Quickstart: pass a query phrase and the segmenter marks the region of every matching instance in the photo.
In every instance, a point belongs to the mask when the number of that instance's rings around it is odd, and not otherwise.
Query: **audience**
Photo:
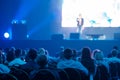
[[[15,49],[15,47],[7,48],[4,51],[1,47],[0,52],[0,73],[9,73],[11,68],[12,67],[16,67],[23,70],[28,73],[29,77],[32,78],[33,78],[40,69],[45,69],[58,70],[56,69],[64,70],[66,68],[74,68],[78,69],[88,75],[87,77],[86,75],[86,80],[94,80],[94,76],[95,76],[97,72],[97,68],[99,65],[103,65],[107,70],[107,73],[111,74],[110,73],[109,68],[109,64],[113,62],[113,63],[115,62],[120,63],[119,55],[119,51],[118,47],[115,46],[112,50],[109,58],[104,57],[104,55],[102,51],[98,49],[96,49],[92,51],[91,50],[89,47],[83,47],[81,51],[80,53],[79,51],[79,57],[77,51],[74,49],[66,48],[66,49],[62,47],[61,50],[62,51],[57,52],[57,56],[55,57],[50,56],[48,51],[47,50],[43,48],[35,49],[28,49],[28,51],[27,51],[20,49]]]

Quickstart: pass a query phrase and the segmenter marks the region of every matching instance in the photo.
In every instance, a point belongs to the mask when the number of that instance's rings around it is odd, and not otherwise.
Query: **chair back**
[[[64,70],[67,74],[69,76],[69,80],[81,80],[81,76],[79,71],[76,70],[78,69],[72,68],[65,68]]]
[[[11,74],[5,73],[0,73],[0,80],[18,80],[16,77]]]
[[[25,70],[20,69],[13,67],[15,68],[11,68],[10,74],[15,75],[13,76],[17,77],[18,80],[30,80],[29,75],[28,76],[27,72],[23,71]]]
[[[106,66],[101,64],[102,65],[97,65],[96,69],[96,73],[94,77],[94,80],[109,80],[109,75],[108,70]]]
[[[61,80],[69,80],[69,77],[67,73],[62,69],[57,69],[56,71],[58,72],[60,79]]]
[[[32,80],[59,80],[59,79],[58,75],[57,77],[55,71],[48,69],[40,69],[35,75]]]
[[[119,70],[120,67],[120,63],[116,62],[112,62],[108,64],[110,65],[109,66],[110,76],[111,80],[118,80],[120,76],[120,71],[119,73],[120,69]]]

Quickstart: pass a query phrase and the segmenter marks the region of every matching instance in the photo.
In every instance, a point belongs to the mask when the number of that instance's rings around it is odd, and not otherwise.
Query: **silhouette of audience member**
[[[101,50],[97,49],[96,48],[93,52],[95,60],[95,64],[98,65],[103,65],[107,68],[108,74],[109,72],[109,67],[108,60],[106,60],[106,58],[104,56],[103,52]]]
[[[34,70],[30,72],[30,78],[32,79],[40,69],[47,69],[48,67],[48,60],[46,55],[42,54],[43,55],[39,55],[36,59],[36,62],[39,66],[39,68],[35,68]]]
[[[107,69],[109,72],[109,67],[108,60],[107,62],[102,51],[98,49],[95,49],[93,52],[95,60],[95,64],[98,65],[104,65]]]
[[[77,58],[77,52],[74,48],[73,53],[73,60],[75,60],[76,62]]]
[[[48,68],[48,59],[46,55],[39,55],[41,56],[37,57],[36,61],[37,63],[40,67],[40,69]]]
[[[56,58],[61,59],[63,58],[63,53],[65,48],[63,47],[65,46],[61,46],[60,49],[61,50],[57,52],[55,56]]]
[[[45,49],[43,48],[39,48],[38,51],[38,55],[44,55],[45,53]]]
[[[88,70],[79,62],[72,59],[73,55],[73,53],[71,49],[65,49],[63,55],[64,53],[64,59],[59,62],[58,61],[57,68],[61,69],[68,68],[76,68],[81,70],[87,74],[88,74]]]
[[[120,66],[120,59],[118,57],[117,59],[118,51],[119,50],[114,49],[111,51],[111,55],[113,55],[108,59],[109,61],[108,60],[109,65],[109,69],[110,75],[111,80],[119,80],[120,74],[120,68],[119,70]]]
[[[37,50],[35,49],[30,49],[27,54],[26,56],[28,59],[26,64],[20,66],[20,68],[24,70],[28,73],[30,73],[32,70],[40,68],[39,67],[39,66],[35,61],[35,60],[37,56]]]
[[[8,66],[8,63],[15,59],[15,52],[11,50],[9,50],[6,54],[6,63]]]
[[[117,58],[119,58],[120,60],[120,50],[118,46],[115,46],[112,48],[118,51]]]
[[[45,50],[45,55],[47,56],[48,62],[48,67],[51,68],[56,68],[57,62],[58,62],[56,57],[49,56],[51,55],[49,54],[48,50]]]
[[[120,58],[120,48],[119,50],[118,46],[113,46],[112,50],[117,50],[118,52],[117,57]],[[112,53],[109,53],[107,57],[110,58],[112,57]]]
[[[83,48],[82,49],[81,56],[81,60],[80,61],[83,65],[84,66],[88,69],[89,74],[89,78],[93,78],[93,77],[95,73],[95,63],[94,59],[92,59],[91,53],[91,49],[89,47],[85,47]]]
[[[0,73],[9,73],[10,72],[10,68],[9,70],[8,66],[4,65],[3,62],[2,51],[0,49]]]
[[[109,63],[112,62],[119,62],[120,64],[120,59],[118,57],[117,59],[118,51],[119,50],[113,49],[111,52],[111,58],[109,58]]]
[[[98,49],[95,49],[93,52],[95,60],[96,68],[96,73],[94,77],[94,80],[109,80],[110,76],[109,75],[109,66],[104,57],[104,56],[103,52]]]
[[[25,64],[26,62],[21,59],[21,55],[22,51],[21,49],[16,49],[15,52],[15,59],[8,63],[8,66],[15,66],[19,67],[21,65]]]

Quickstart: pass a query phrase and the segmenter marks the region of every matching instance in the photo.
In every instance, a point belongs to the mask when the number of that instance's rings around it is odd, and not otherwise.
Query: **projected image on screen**
[[[62,27],[77,27],[77,24],[76,19],[80,13],[81,15],[82,13],[82,17],[84,18],[84,27],[110,27],[110,26],[112,27],[116,27],[120,26],[120,0],[63,0],[62,9]]]

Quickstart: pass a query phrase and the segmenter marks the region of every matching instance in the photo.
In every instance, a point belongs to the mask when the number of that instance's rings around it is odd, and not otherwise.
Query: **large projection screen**
[[[120,0],[63,0],[62,7],[62,19],[61,23],[62,27],[77,27],[77,24],[76,19],[79,14],[80,13],[81,13],[83,18],[84,18],[84,27],[92,27],[90,26],[95,27],[119,27],[120,25]]]

